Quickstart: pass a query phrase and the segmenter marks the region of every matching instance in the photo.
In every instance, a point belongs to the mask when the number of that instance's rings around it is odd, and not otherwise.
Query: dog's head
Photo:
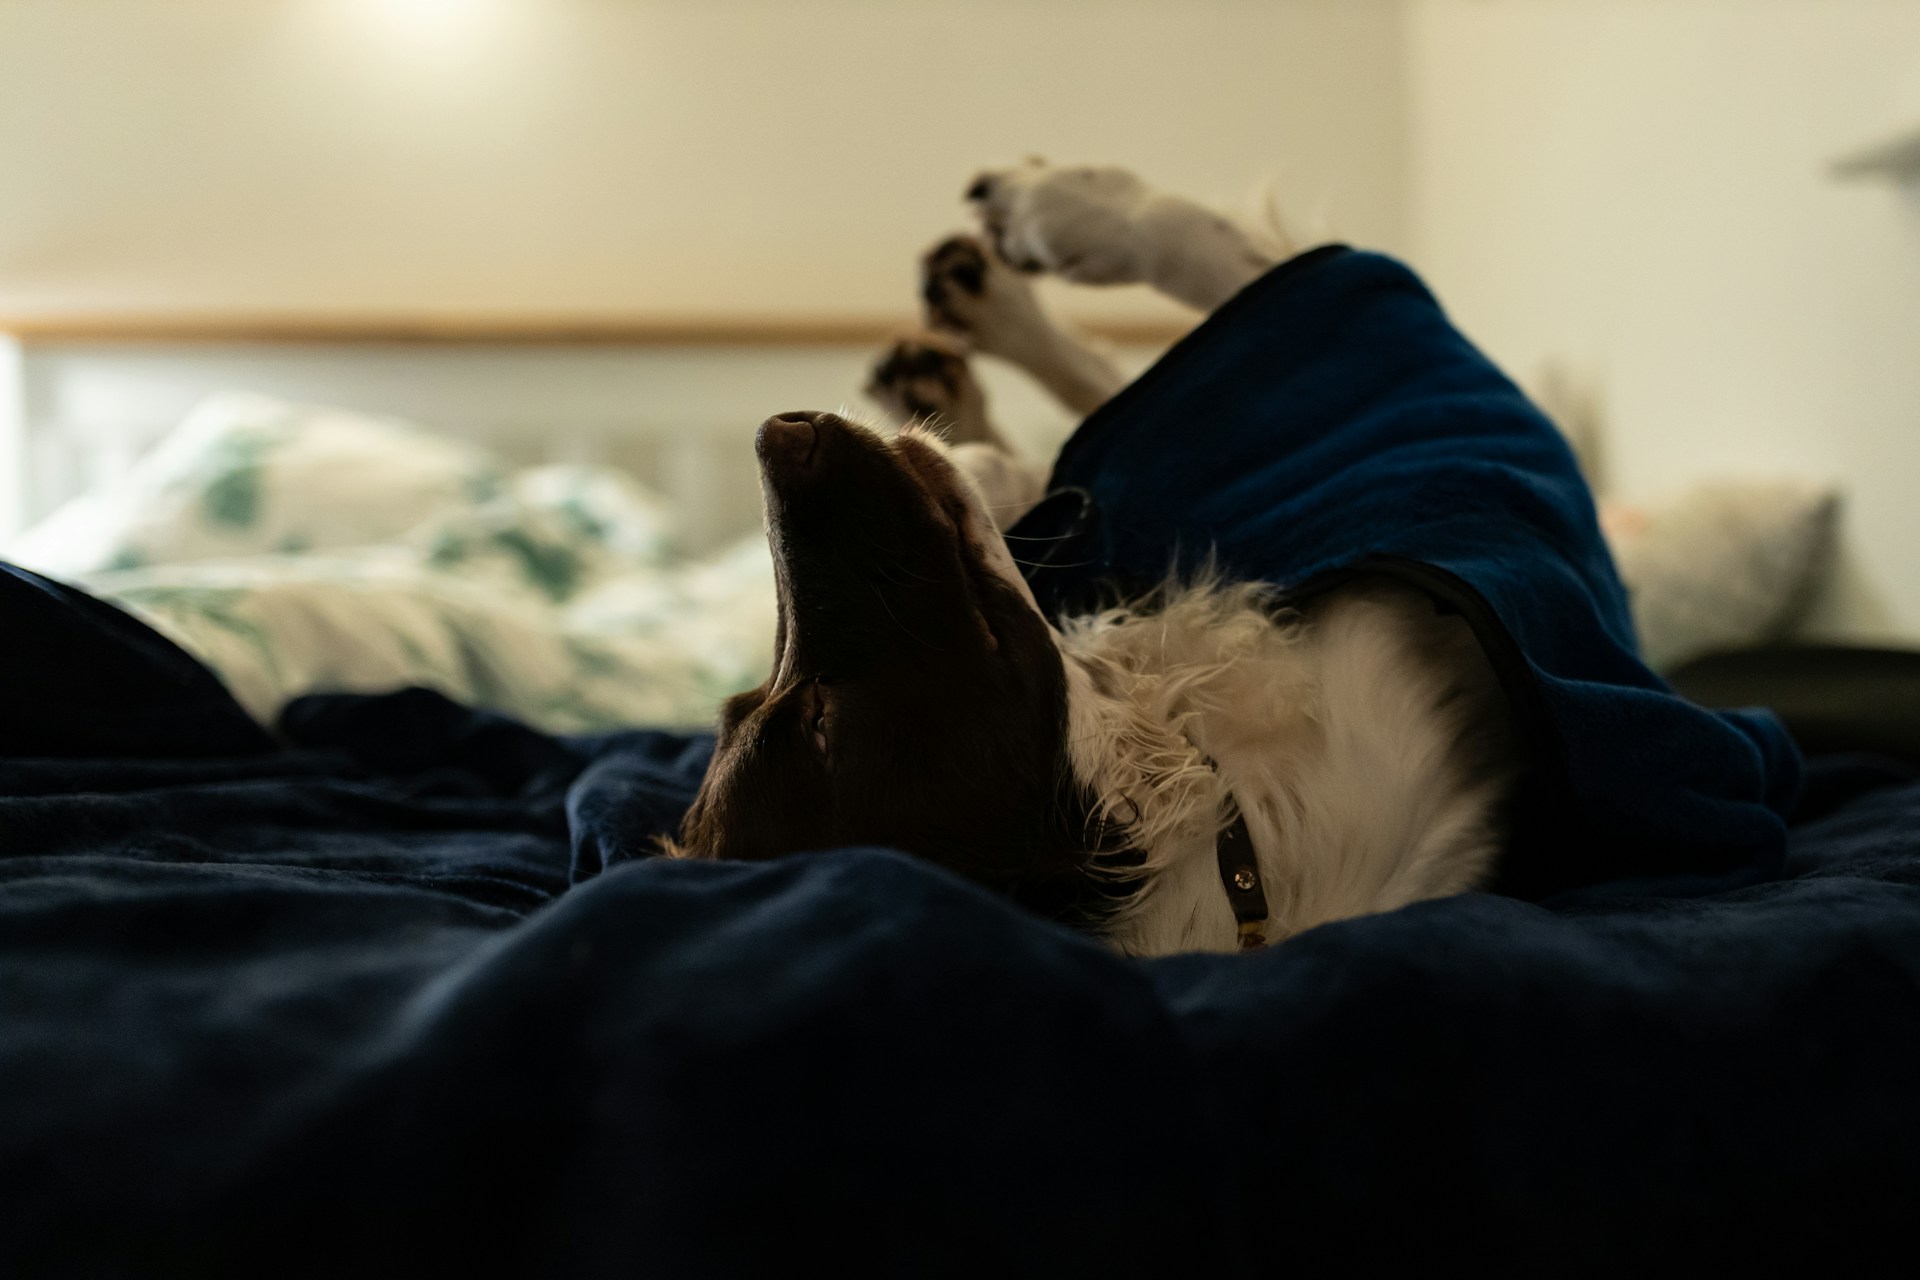
[[[909,431],[888,439],[831,414],[799,412],[769,418],[756,435],[777,582],[779,621],[772,674],[763,685],[725,704],[712,763],[679,835],[678,852],[696,858],[765,859],[862,843],[895,847],[934,861],[1052,916],[1069,917],[1085,907],[1092,847],[1089,798],[1074,776],[1068,749],[1068,682],[1058,638],[1034,602],[972,484],[952,465],[938,440]]]

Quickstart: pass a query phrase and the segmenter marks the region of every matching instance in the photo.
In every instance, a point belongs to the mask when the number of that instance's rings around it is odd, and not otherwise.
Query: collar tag
[[[1216,855],[1220,876],[1238,925],[1239,944],[1242,950],[1258,949],[1266,944],[1265,932],[1269,909],[1255,853],[1244,817],[1235,804],[1233,820],[1216,839]]]

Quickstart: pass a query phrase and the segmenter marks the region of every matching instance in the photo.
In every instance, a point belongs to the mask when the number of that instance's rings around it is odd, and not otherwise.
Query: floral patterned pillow
[[[556,466],[510,474],[489,451],[403,421],[340,409],[300,405],[248,393],[221,393],[203,403],[117,482],[72,501],[5,549],[6,558],[58,577],[260,555],[293,555],[382,546],[411,546],[437,566],[497,570],[550,598],[563,599],[608,565],[656,562],[672,550],[672,531],[666,505],[628,477],[602,468]]]
[[[396,542],[430,513],[463,506],[499,490],[505,476],[486,451],[397,420],[340,410],[297,405],[253,394],[221,393],[202,403],[118,481],[68,503],[7,548],[8,558],[57,576],[268,553],[297,553]]]

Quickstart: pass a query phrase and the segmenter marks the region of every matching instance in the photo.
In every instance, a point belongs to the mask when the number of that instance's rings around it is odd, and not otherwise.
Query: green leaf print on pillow
[[[201,472],[203,483],[201,498],[202,513],[209,524],[234,529],[251,528],[260,518],[263,488],[263,460],[279,442],[263,434],[236,433],[219,441],[208,450]]]
[[[567,547],[555,543],[539,541],[527,528],[515,527],[498,530],[492,535],[494,543],[509,553],[517,562],[525,581],[556,602],[569,598],[579,581],[583,567],[578,556]]]

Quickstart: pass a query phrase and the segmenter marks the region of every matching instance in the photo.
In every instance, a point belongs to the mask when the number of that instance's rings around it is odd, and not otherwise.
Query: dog
[[[969,358],[990,355],[1020,366],[1076,414],[1089,414],[1125,385],[1114,365],[1047,315],[1028,279],[1043,272],[1089,286],[1144,283],[1200,311],[1212,311],[1294,252],[1195,202],[1158,191],[1124,169],[1030,164],[982,174],[967,191],[982,233],[943,241],[921,264],[927,333],[895,344],[875,366],[872,394],[908,424],[892,436],[828,412],[787,412],[766,419],[756,436],[780,614],[773,670],[764,684],[725,703],[710,767],[669,851],[688,858],[767,859],[850,845],[887,845],[927,859],[1135,955],[1253,949],[1323,923],[1466,891],[1487,880],[1503,847],[1505,810],[1518,770],[1509,711],[1478,641],[1416,588],[1361,575],[1307,605],[1283,605],[1275,585],[1201,575],[1124,606],[1056,619],[1042,612],[1002,532],[1044,495],[1046,468],[1019,457],[989,419]],[[1193,448],[1207,448],[1206,423],[1193,423]]]

